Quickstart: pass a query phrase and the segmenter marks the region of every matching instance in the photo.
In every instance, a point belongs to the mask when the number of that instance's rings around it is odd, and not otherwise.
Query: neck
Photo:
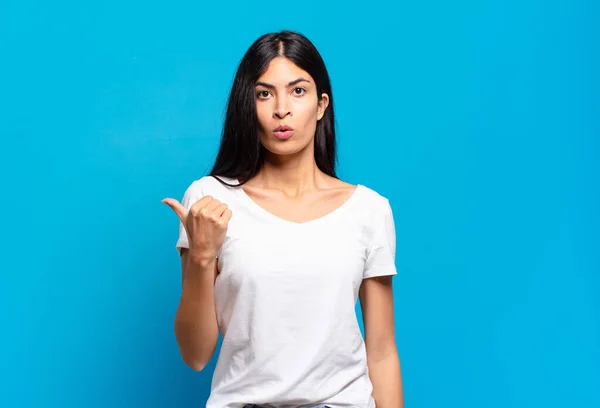
[[[266,153],[263,167],[254,179],[257,186],[267,189],[273,189],[282,191],[288,195],[293,196],[308,191],[315,190],[324,174],[318,168],[315,161],[313,151],[306,152],[301,152],[297,155],[283,156]]]

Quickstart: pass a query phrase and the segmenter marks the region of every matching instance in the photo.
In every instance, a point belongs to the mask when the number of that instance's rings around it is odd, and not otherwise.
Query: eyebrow
[[[297,79],[292,81],[287,84],[287,87],[290,87],[297,84],[301,82],[306,82],[310,83],[310,81],[304,78],[301,77]],[[263,86],[270,89],[275,89],[275,87],[274,85],[263,82],[256,82],[255,86]]]

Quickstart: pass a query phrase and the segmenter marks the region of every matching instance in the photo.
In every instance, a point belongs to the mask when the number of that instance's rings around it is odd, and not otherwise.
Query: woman
[[[175,320],[175,333],[183,360],[195,370],[202,370],[213,356],[220,332],[223,338],[207,408],[276,407],[320,407],[397,408],[403,406],[400,366],[394,334],[392,276],[396,274],[394,221],[388,200],[366,186],[348,184],[336,178],[333,98],[328,74],[321,56],[310,41],[298,33],[285,31],[264,35],[251,46],[240,63],[231,91],[220,149],[211,173],[193,182],[186,191],[181,204],[172,198],[163,199],[181,219],[177,246],[182,260],[182,293]],[[364,341],[354,311],[359,296],[366,331]]]

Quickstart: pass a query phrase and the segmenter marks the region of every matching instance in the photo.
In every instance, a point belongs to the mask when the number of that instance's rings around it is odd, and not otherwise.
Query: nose
[[[289,115],[291,116],[291,112],[288,107],[286,98],[278,98],[275,106],[274,113],[274,117],[281,119]]]

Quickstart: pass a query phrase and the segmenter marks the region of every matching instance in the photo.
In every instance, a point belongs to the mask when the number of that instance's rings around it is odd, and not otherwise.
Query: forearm
[[[218,328],[215,309],[214,294],[214,270],[216,266],[216,259],[205,261],[198,261],[191,258],[188,261],[179,304],[175,318],[175,335],[183,359],[187,365],[198,371],[202,370],[211,358],[215,350],[218,339]]]
[[[369,372],[373,387],[373,397],[378,408],[404,408],[400,361],[396,351],[380,359],[374,359],[368,362]]]

